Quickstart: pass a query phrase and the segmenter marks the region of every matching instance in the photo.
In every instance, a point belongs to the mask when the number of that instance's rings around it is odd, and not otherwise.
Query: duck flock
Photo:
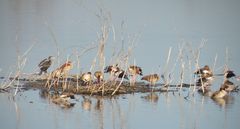
[[[149,86],[154,86],[160,79],[160,78],[159,74],[155,74],[143,75],[143,72],[141,67],[135,65],[131,65],[125,70],[121,69],[118,65],[119,64],[113,64],[115,65],[110,65],[105,67],[103,73],[102,71],[98,71],[94,72],[93,76],[95,77],[95,82],[99,84],[101,84],[104,80],[104,73],[109,73],[110,75],[109,79],[111,80],[115,80],[119,78],[123,79],[130,80],[130,85],[135,85],[137,76],[142,76],[141,80],[143,80],[149,82]],[[199,92],[201,92],[204,94],[209,94],[212,81],[215,75],[214,75],[212,71],[207,64],[203,68],[197,69],[194,73],[197,77],[196,86],[200,87],[199,88]],[[220,75],[224,76],[224,82],[219,89],[219,90],[212,93],[209,96],[214,99],[223,98],[229,94],[230,92],[235,91],[239,88],[238,87],[234,85],[235,84],[228,80],[231,78],[235,78],[239,79],[240,78],[236,76],[234,72],[230,70],[226,70],[223,74],[218,74],[219,77]],[[58,68],[54,70],[50,73],[50,77],[51,79],[58,78],[67,78],[68,76],[69,70],[73,68],[73,64],[71,61],[67,61]],[[38,66],[39,66],[40,70],[39,75],[41,75],[47,73],[48,68],[51,66],[53,61],[54,57],[50,56],[49,57],[41,61]],[[85,85],[89,85],[93,80],[92,74],[91,72],[87,72],[82,74],[79,78],[83,83]]]

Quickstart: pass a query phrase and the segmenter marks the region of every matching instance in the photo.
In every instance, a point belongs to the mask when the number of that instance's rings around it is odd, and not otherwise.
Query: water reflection
[[[82,108],[87,111],[90,111],[91,109],[92,103],[91,99],[85,96],[81,96],[83,97],[83,100],[81,104],[82,104]]]
[[[234,97],[230,95],[228,95],[223,98],[221,98],[213,99],[214,103],[218,105],[222,108],[230,108],[230,106],[234,104]]]
[[[143,99],[151,103],[157,103],[159,98],[157,93],[153,92],[146,95],[147,96],[142,96]]]
[[[236,92],[231,93],[222,99],[212,99],[207,96],[203,96],[200,94],[192,96],[188,99],[184,99],[185,91],[180,94],[181,95],[169,93],[156,93],[126,95],[112,98],[108,98],[97,96],[84,96],[76,95],[74,100],[70,99],[67,101],[76,103],[73,107],[69,107],[54,103],[55,98],[58,98],[64,94],[50,93],[44,90],[39,91],[24,91],[16,99],[17,101],[5,99],[5,100],[11,101],[15,115],[11,116],[16,120],[14,125],[22,127],[28,120],[27,127],[31,128],[35,125],[29,123],[33,123],[32,111],[38,114],[39,118],[44,122],[46,122],[45,118],[50,117],[48,127],[53,127],[53,126],[62,128],[63,124],[59,121],[64,120],[69,127],[92,128],[96,128],[100,129],[107,128],[141,128],[141,123],[145,123],[147,118],[152,120],[146,123],[153,124],[156,129],[158,120],[164,121],[166,118],[179,121],[179,126],[182,128],[186,128],[187,123],[193,124],[193,121],[200,121],[204,123],[207,123],[205,114],[217,115],[213,118],[215,119],[207,118],[214,122],[214,121],[223,120],[226,113],[227,115],[226,122],[234,124],[229,117],[239,117],[230,113],[237,111],[238,109],[238,98],[235,93]],[[3,104],[0,108],[3,111],[1,115],[5,115],[3,112],[9,110],[8,108],[3,108],[8,104]],[[228,109],[224,114],[219,110],[215,110],[219,108],[222,109]],[[200,123],[195,123],[197,128],[200,128]],[[28,110],[30,105],[32,110]],[[150,106],[154,104],[154,108]],[[194,116],[198,114],[198,118]],[[62,108],[55,108],[56,106]],[[6,125],[3,127],[10,127]],[[169,126],[172,128],[177,128],[175,127]],[[30,104],[31,101],[35,102]],[[35,94],[39,92],[39,95]],[[41,101],[42,99],[47,101]],[[0,99],[2,98],[2,93]],[[63,109],[65,110],[58,110]]]
[[[41,98],[46,99],[51,102],[61,107],[62,108],[67,109],[71,108],[76,104],[72,102],[71,101],[70,99],[75,99],[74,95],[70,93],[64,93],[60,94],[56,92],[50,92],[46,90],[40,90],[40,93],[39,94]]]
[[[221,86],[220,85],[220,89],[214,92],[212,92],[212,86],[207,85],[207,86],[202,83],[203,85],[203,90],[201,86],[200,88],[199,86],[198,93],[201,95],[205,97],[208,97],[212,99],[214,103],[221,107],[222,108],[230,108],[230,106],[234,104],[234,97],[235,96],[231,95],[239,91],[238,87],[232,82],[228,80],[225,80]],[[226,95],[220,94],[220,92],[221,94],[223,90],[224,91]],[[215,97],[214,95],[220,96],[221,97]],[[218,94],[219,92],[219,95]]]

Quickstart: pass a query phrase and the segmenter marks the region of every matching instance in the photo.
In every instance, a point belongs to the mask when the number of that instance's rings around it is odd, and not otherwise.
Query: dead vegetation
[[[54,33],[50,25],[46,24],[53,39],[57,52],[57,64],[57,69],[48,74],[41,75],[31,74],[26,77],[21,77],[23,69],[27,60],[27,55],[33,46],[30,47],[22,56],[18,56],[17,67],[15,74],[14,75],[11,71],[8,77],[4,77],[5,81],[1,84],[0,91],[4,92],[10,89],[15,89],[15,96],[17,93],[21,82],[25,88],[34,88],[47,89],[47,91],[66,92],[77,94],[108,96],[112,96],[120,94],[127,94],[141,92],[143,93],[148,92],[181,92],[183,87],[187,87],[189,90],[189,94],[194,94],[196,90],[200,87],[203,93],[204,93],[206,89],[203,83],[203,78],[199,78],[198,80],[190,75],[189,84],[185,84],[184,81],[186,77],[186,70],[192,74],[194,69],[200,69],[199,62],[201,51],[207,41],[202,41],[198,48],[194,49],[191,44],[184,41],[179,45],[177,59],[172,59],[172,47],[169,48],[168,55],[166,59],[164,69],[160,70],[162,73],[157,72],[152,74],[153,75],[142,79],[151,82],[151,85],[141,82],[135,82],[136,74],[142,75],[142,68],[135,66],[135,60],[133,65],[129,63],[132,55],[133,49],[137,46],[137,42],[141,34],[139,33],[127,38],[121,35],[120,42],[121,46],[120,48],[115,44],[110,61],[106,63],[105,50],[111,33],[113,36],[113,42],[116,42],[115,28],[111,23],[111,13],[105,11],[101,9],[99,14],[96,15],[99,20],[100,26],[100,32],[97,32],[98,36],[96,42],[86,47],[80,51],[76,49],[73,50],[72,54],[68,55],[63,65],[60,64],[60,56],[62,51],[59,48],[59,44]],[[89,71],[83,74],[80,68],[81,57],[88,52],[97,48],[96,56],[93,59]],[[114,65],[120,67],[123,75],[119,79],[119,72],[116,79],[111,79],[112,74],[108,79],[103,75],[106,64]],[[174,78],[176,67],[180,67],[180,78]],[[76,67],[78,72],[74,75],[69,74],[69,70],[73,67]],[[133,77],[133,81],[125,81],[124,78],[130,73]],[[73,66],[69,57],[76,57],[74,61],[76,66]],[[128,70],[132,67],[133,70],[140,69],[138,74]],[[228,63],[228,50],[226,50],[226,67]],[[215,68],[217,60],[217,55],[216,55],[213,67],[213,72]],[[160,80],[160,76],[164,84],[156,83]],[[124,30],[124,20],[121,25],[121,29]],[[90,74],[95,72],[96,70],[100,75]],[[173,65],[169,64],[173,60],[175,61]],[[90,76],[83,77],[86,73]],[[127,48],[124,47],[127,42]],[[175,80],[176,84],[172,84]],[[93,75],[97,77],[94,79]],[[197,85],[196,82],[200,82]]]

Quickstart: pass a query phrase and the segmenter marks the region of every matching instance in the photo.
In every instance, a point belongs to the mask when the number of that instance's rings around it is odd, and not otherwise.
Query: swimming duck
[[[224,73],[224,77],[227,79],[234,77],[236,77],[236,74],[235,76],[234,71],[228,70]]]
[[[226,89],[221,87],[220,90],[217,91],[212,94],[211,98],[214,99],[222,99],[223,98],[228,94],[226,90],[224,90]]]
[[[220,87],[225,89],[225,91],[230,92],[234,91],[234,90],[238,88],[234,85],[234,83],[228,80],[225,80],[222,86]]]

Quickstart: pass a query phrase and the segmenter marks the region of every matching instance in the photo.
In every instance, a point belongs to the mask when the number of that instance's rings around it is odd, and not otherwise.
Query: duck
[[[127,73],[123,70],[122,69],[120,70],[119,71],[115,73],[115,77],[116,76],[121,79],[123,78],[127,80],[129,80]]]
[[[203,84],[204,88],[206,86],[211,86],[213,79],[213,77],[199,77],[201,78],[197,79],[196,86],[202,86]]]
[[[228,71],[224,72],[224,77],[227,79],[234,77],[236,77],[235,73],[233,72],[235,71],[227,70]]]
[[[222,86],[220,86],[226,90],[224,91],[231,92],[237,89],[237,86],[234,85],[234,83],[228,80],[225,80]]]
[[[134,65],[130,65],[128,69],[129,74],[131,77],[131,78],[130,82],[131,80],[130,84],[134,85],[135,84],[137,75],[143,76],[141,75],[143,75],[142,68],[138,66]]]
[[[51,73],[48,80],[47,79],[47,84],[46,82],[45,87],[48,87],[49,91],[51,87],[50,81],[51,79],[55,79],[53,81],[55,91],[59,90],[58,89],[58,86],[59,78],[67,78],[68,74],[68,72],[72,69],[73,65],[71,61],[68,61],[66,62],[58,68],[51,72]],[[64,87],[63,85],[63,90],[65,90],[66,85],[66,81]]]
[[[113,65],[107,66],[104,68],[104,73],[110,73],[110,80],[115,80],[116,78],[116,72],[117,74],[120,70],[120,67],[119,69],[118,64]]]
[[[205,67],[199,69],[194,72],[194,74],[201,76],[199,77],[209,78],[209,80],[211,76],[212,77],[213,76],[213,72],[212,71],[208,65],[203,66]]]
[[[53,78],[57,77],[58,77],[58,78],[63,76],[66,77],[67,77],[68,72],[72,69],[73,65],[71,61],[68,61],[66,62],[58,68],[52,72],[52,77],[55,77]]]
[[[90,83],[92,79],[92,75],[91,72],[86,72],[88,73],[83,73],[81,77],[81,81],[82,80],[84,84],[89,84]]]
[[[132,65],[130,66],[129,66],[128,70],[130,75],[133,75],[131,76],[136,75],[138,74],[142,76],[143,75],[142,70],[142,68],[138,66]]]
[[[97,71],[94,73],[94,77],[97,79],[97,83],[100,83],[103,79],[103,75],[102,71]]]
[[[104,73],[108,73],[113,74],[119,71],[121,69],[117,66],[119,65],[118,64],[114,65],[106,66],[104,69]]]
[[[38,65],[38,66],[40,69],[39,75],[42,75],[43,73],[47,73],[48,68],[51,66],[54,58],[53,56],[49,56],[49,57],[41,61]]]
[[[220,87],[220,89],[212,94],[211,97],[213,99],[223,99],[228,93],[225,89],[224,87]]]
[[[150,82],[150,85],[153,86],[154,86],[156,82],[160,80],[160,78],[158,74],[152,74],[144,76],[140,79],[143,80]]]

